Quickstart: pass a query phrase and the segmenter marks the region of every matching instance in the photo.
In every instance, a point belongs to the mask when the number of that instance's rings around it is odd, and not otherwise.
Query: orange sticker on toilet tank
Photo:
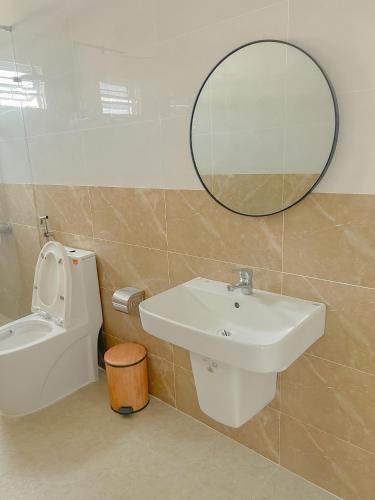
[[[79,260],[77,259],[73,259],[72,261],[73,265],[78,265],[79,264]]]

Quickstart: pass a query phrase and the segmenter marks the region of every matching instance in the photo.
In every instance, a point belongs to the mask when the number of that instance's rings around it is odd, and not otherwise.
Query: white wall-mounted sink
[[[240,289],[228,292],[226,283],[197,278],[143,301],[140,306],[141,321],[145,330],[157,337],[190,350],[194,375],[200,406],[208,415],[225,424],[237,427],[250,418],[272,400],[275,393],[277,372],[284,370],[324,333],[326,305],[254,289],[253,295],[243,295]]]

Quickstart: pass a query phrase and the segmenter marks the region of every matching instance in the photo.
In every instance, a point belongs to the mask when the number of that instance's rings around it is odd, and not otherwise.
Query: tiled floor
[[[132,417],[122,417],[112,412],[108,407],[105,380],[102,374],[98,383],[89,386],[47,409],[34,415],[17,419],[0,418],[0,498],[4,500],[168,500],[238,500],[331,500],[335,497],[270,462],[250,450],[157,400],[152,399],[147,409]]]

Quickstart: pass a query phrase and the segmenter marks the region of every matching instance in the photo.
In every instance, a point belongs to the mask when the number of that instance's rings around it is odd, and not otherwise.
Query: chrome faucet
[[[244,268],[240,269],[235,269],[233,270],[239,272],[239,282],[232,284],[227,284],[227,291],[233,291],[237,289],[241,289],[241,292],[246,295],[251,295],[253,292],[253,270],[249,268]]]

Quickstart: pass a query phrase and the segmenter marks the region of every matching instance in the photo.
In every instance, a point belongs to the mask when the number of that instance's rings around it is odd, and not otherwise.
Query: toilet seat
[[[45,244],[39,255],[34,278],[34,283],[32,301],[32,312],[36,312],[53,321],[58,325],[67,328],[69,324],[71,307],[70,306],[72,286],[72,273],[70,260],[63,245],[54,241],[50,241]]]
[[[58,327],[53,322],[42,319],[36,314],[15,321],[0,328],[0,355],[7,351],[10,352],[20,351],[45,340],[45,339],[58,331],[60,332],[62,329]]]

